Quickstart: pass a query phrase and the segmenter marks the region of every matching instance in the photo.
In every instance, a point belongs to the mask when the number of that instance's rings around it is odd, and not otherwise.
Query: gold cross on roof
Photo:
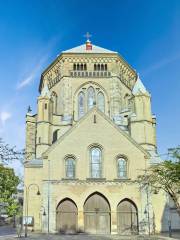
[[[88,32],[83,36],[87,39],[88,42],[89,40],[92,35]]]

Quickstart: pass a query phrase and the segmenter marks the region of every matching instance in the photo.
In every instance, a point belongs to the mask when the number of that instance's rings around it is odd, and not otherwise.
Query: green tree
[[[144,187],[148,185],[152,191],[158,192],[158,191],[162,189],[163,190],[170,196],[174,203],[176,208],[179,215],[180,217],[180,149],[179,147],[175,149],[174,150],[172,154],[171,160],[167,160],[155,165],[152,165],[148,170],[147,168],[146,174],[139,176],[138,180],[142,185]]]
[[[12,168],[6,167],[1,164],[0,167],[0,201],[1,205],[5,208],[8,215],[9,216],[14,216],[18,212],[19,206],[17,201],[14,196],[17,194],[17,187],[20,182],[20,181],[19,177],[15,175],[14,171]]]

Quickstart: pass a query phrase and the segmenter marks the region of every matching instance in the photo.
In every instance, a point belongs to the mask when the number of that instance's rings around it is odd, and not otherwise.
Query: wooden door
[[[57,228],[58,232],[66,234],[71,234],[76,233],[77,229],[77,208],[73,201],[69,200],[71,199],[66,199],[58,205],[57,212]]]
[[[138,234],[138,215],[136,206],[130,201],[128,200],[123,200],[118,206],[117,211],[118,229],[118,233],[122,235],[129,235]]]
[[[97,193],[92,195],[86,200],[84,207],[85,228],[85,232],[93,234],[106,234],[110,233],[110,209],[109,205],[107,201],[104,197]]]

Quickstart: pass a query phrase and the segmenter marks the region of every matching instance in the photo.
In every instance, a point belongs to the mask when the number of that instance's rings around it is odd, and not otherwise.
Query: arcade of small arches
[[[73,71],[86,71],[87,69],[87,64],[85,63],[74,63],[73,66]],[[94,71],[107,71],[107,64],[94,64]]]
[[[79,231],[92,234],[110,234],[113,222],[116,222],[117,233],[123,235],[129,235],[138,234],[138,210],[136,205],[131,199],[125,198],[118,203],[116,209],[116,221],[112,220],[112,213],[110,203],[106,197],[102,194],[98,192],[93,192],[95,193],[90,194],[84,202],[83,209],[83,224],[81,223],[83,226],[83,229],[80,229],[78,225],[79,219],[78,214],[81,215],[76,204],[73,199],[66,198],[59,202],[56,209],[56,230],[60,233],[67,234],[72,233],[70,234],[76,233]]]

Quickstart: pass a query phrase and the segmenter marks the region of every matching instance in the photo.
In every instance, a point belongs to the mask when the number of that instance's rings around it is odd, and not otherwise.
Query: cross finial
[[[91,41],[89,40],[92,35],[88,32],[83,36],[88,40],[86,41]]]

